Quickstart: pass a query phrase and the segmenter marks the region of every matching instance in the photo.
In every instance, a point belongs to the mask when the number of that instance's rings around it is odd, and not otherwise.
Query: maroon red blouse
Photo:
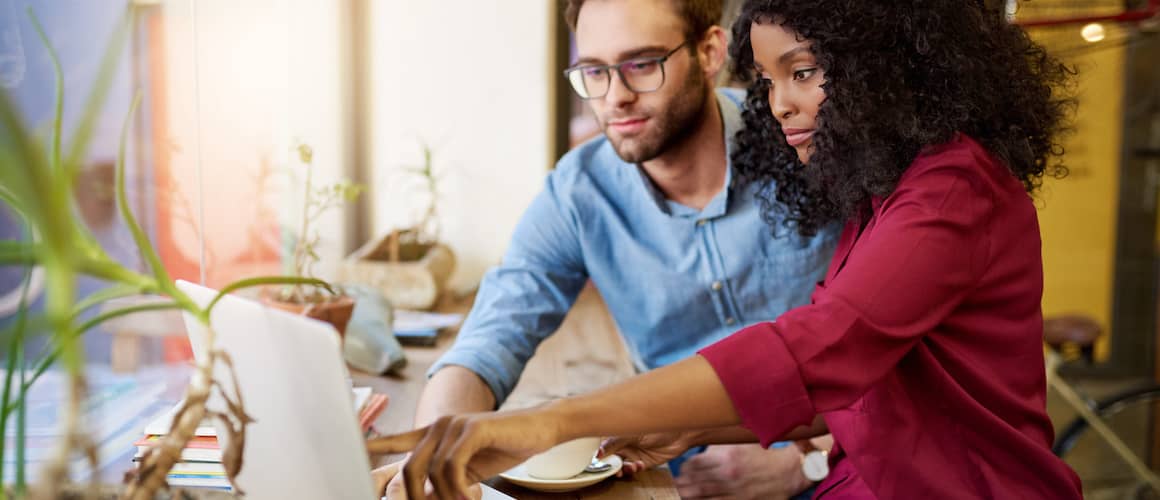
[[[1046,383],[1042,343],[1042,268],[1039,230],[1033,201],[1009,170],[975,141],[961,134],[952,142],[925,150],[909,167],[890,196],[873,200],[873,210],[863,228],[857,219],[847,224],[824,282],[817,287],[810,305],[791,310],[774,321],[746,328],[699,352],[715,368],[743,421],[767,445],[821,413],[837,443],[831,455],[832,470],[814,498],[945,499],[976,498],[1081,499],[1079,479],[1070,468],[1049,451],[1054,432],[1045,412]]]

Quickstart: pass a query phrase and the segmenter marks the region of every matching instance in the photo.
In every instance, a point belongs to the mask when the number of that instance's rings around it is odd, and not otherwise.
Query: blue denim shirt
[[[732,184],[731,166],[727,171],[726,187],[701,211],[665,199],[638,165],[623,162],[603,135],[565,154],[519,222],[501,264],[485,274],[473,307],[450,350],[430,369],[428,376],[446,365],[461,365],[478,374],[491,388],[499,404],[511,393],[526,363],[541,342],[555,331],[589,278],[601,294],[639,369],[651,369],[677,361],[747,325],[772,319],[791,308],[807,303],[816,282],[822,279],[836,242],[837,228],[821,232],[814,238],[802,238],[781,228],[776,238],[763,220],[753,193],[764,186]],[[743,92],[722,89],[717,94],[728,150],[742,122],[740,112]]]

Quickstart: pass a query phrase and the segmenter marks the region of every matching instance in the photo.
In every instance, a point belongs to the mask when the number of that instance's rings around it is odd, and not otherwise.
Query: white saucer
[[[611,455],[602,459],[611,466],[608,470],[597,473],[583,472],[576,476],[566,479],[552,480],[535,478],[528,475],[522,464],[498,475],[502,478],[512,483],[529,489],[546,492],[563,492],[575,490],[595,484],[617,473],[623,465],[622,459],[616,455]]]

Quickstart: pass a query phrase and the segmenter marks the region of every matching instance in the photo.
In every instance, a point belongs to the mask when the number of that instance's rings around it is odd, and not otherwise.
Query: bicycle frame
[[[1129,465],[1137,477],[1151,486],[1156,492],[1160,494],[1160,478],[1152,471],[1148,467],[1108,425],[1104,420],[1093,411],[1072,385],[1058,375],[1058,369],[1062,362],[1062,358],[1058,353],[1049,350],[1046,357],[1047,378],[1048,386],[1056,391],[1091,427],[1104,441],[1108,443],[1120,458]]]

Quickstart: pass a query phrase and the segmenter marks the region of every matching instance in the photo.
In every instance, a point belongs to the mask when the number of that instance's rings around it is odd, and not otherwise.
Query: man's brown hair
[[[678,15],[684,21],[685,27],[685,40],[698,40],[710,27],[719,23],[722,17],[724,0],[668,0],[676,9]],[[575,32],[579,12],[586,0],[564,0],[565,6],[565,20],[572,31]]]

